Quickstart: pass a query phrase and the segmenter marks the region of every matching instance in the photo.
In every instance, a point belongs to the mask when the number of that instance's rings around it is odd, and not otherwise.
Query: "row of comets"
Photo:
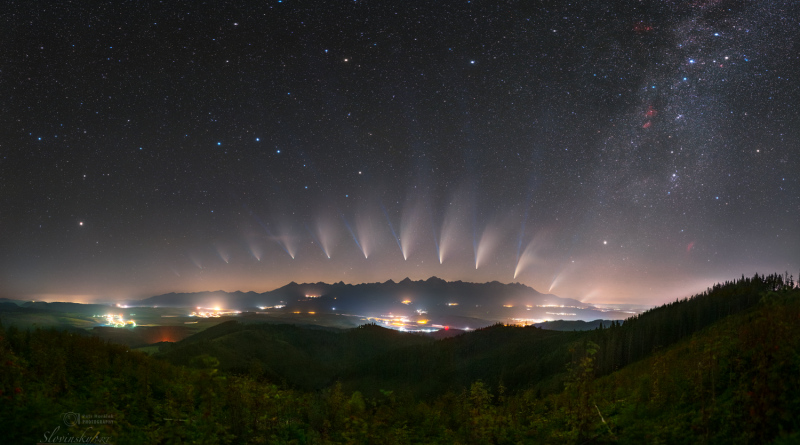
[[[545,232],[541,231],[534,236],[526,236],[527,213],[519,217],[496,218],[479,227],[473,210],[471,217],[455,210],[445,212],[441,225],[437,225],[433,215],[426,206],[418,206],[403,212],[401,217],[394,221],[384,205],[380,204],[380,212],[349,218],[339,210],[334,215],[311,222],[279,224],[266,223],[257,215],[246,207],[256,230],[245,236],[244,245],[251,256],[259,262],[264,258],[267,245],[272,244],[274,252],[283,252],[292,259],[296,258],[303,245],[314,244],[328,260],[340,254],[339,248],[350,243],[367,259],[378,251],[397,249],[405,260],[424,254],[424,250],[434,248],[440,264],[444,264],[458,253],[463,257],[471,243],[475,269],[487,264],[499,247],[508,252],[515,252],[516,260],[513,277],[543,261],[542,251],[552,246]],[[213,246],[213,252],[222,262],[229,263],[236,247],[229,244],[220,243]],[[188,255],[196,266],[203,269],[202,255],[195,253]],[[564,262],[551,281],[556,284]]]

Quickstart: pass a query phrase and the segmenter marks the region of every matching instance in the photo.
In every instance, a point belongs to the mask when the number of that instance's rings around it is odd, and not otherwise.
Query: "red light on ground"
[[[445,330],[449,330],[449,326],[445,326]]]

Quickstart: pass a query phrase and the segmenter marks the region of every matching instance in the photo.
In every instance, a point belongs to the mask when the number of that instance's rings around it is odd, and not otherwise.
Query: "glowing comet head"
[[[481,263],[485,263],[489,258],[489,256],[494,249],[499,244],[500,234],[497,229],[490,225],[485,229],[475,250],[475,265],[477,270]]]
[[[407,259],[406,251],[403,244],[400,239],[397,235],[386,208],[381,203],[381,208],[387,221],[390,230],[397,244],[400,249],[404,259]],[[401,228],[403,227],[401,223]]]
[[[548,291],[549,292],[551,292],[555,286],[559,284],[562,278],[563,275],[560,270],[557,275],[554,278]]]
[[[296,240],[288,230],[285,230],[283,235],[277,238],[284,249],[289,255],[294,260],[297,252],[297,245]]]
[[[420,202],[413,204],[409,203],[403,208],[400,227],[400,235],[399,239],[403,256],[406,261],[411,254],[418,241],[418,233],[421,231],[420,222],[424,217],[424,208]],[[432,220],[431,227],[433,228]],[[434,238],[435,241],[435,233]]]
[[[328,259],[330,259],[332,253],[331,249],[334,239],[334,231],[330,222],[317,221],[316,230],[312,230],[308,225],[305,226],[308,232],[311,236],[313,240],[318,246]]]
[[[230,255],[226,249],[222,247],[219,246],[215,246],[215,252],[219,258],[227,264],[229,263],[230,259]]]
[[[546,244],[549,236],[546,232],[541,232],[534,237],[532,241],[528,244],[518,259],[514,274],[515,280],[519,274],[528,267],[538,262],[542,262],[541,253],[540,253]]]
[[[362,243],[359,242],[359,238],[358,238],[348,222],[344,215],[340,213],[342,220],[352,237],[355,243],[365,256],[366,259],[368,256],[366,249],[362,247]]]
[[[248,244],[248,250],[253,257],[259,262],[262,256],[262,253],[259,247],[253,243]]]
[[[374,221],[368,214],[360,214],[356,216],[356,235],[358,239],[358,245],[367,259],[373,252],[378,238],[378,230]]]

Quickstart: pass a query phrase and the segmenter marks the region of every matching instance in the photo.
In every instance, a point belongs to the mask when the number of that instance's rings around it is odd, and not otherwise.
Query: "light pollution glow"
[[[397,240],[380,208],[361,208],[350,220],[342,213],[333,218],[323,212],[307,221],[281,220],[281,237],[275,236],[267,221],[250,218],[255,227],[244,222],[242,231],[237,238],[221,237],[212,243],[197,239],[182,253],[138,265],[135,274],[115,268],[111,263],[93,266],[91,275],[66,267],[60,272],[49,272],[49,280],[37,280],[35,286],[27,286],[24,295],[48,295],[48,299],[57,300],[53,295],[81,295],[81,300],[110,301],[145,297],[161,293],[202,291],[219,289],[265,291],[279,287],[291,281],[360,283],[410,278],[416,280],[437,276],[444,279],[477,282],[493,281],[502,276],[509,276],[542,292],[554,292],[560,296],[602,303],[633,302],[658,303],[700,291],[715,280],[731,279],[726,270],[707,270],[699,274],[690,266],[676,268],[675,264],[690,261],[704,246],[698,243],[690,252],[681,244],[656,262],[635,250],[620,250],[620,246],[634,243],[630,239],[606,243],[607,236],[600,232],[577,241],[558,224],[535,224],[528,219],[524,237],[520,236],[523,214],[498,210],[479,233],[473,256],[472,207],[464,196],[454,196],[444,203],[443,217],[438,222],[431,207],[419,203],[404,205],[399,215],[386,210],[391,220],[400,221],[400,246],[404,260],[397,255]],[[741,273],[748,274],[782,268],[782,264],[755,263],[740,265]],[[355,263],[353,246],[368,261]],[[520,238],[526,246],[516,259]],[[133,258],[140,261],[148,255],[143,251]],[[656,272],[666,269],[673,269],[667,276]],[[618,257],[616,262],[610,262],[608,253]],[[697,287],[687,287],[684,283],[695,283]],[[300,262],[287,262],[287,256]],[[437,238],[436,226],[441,227]]]

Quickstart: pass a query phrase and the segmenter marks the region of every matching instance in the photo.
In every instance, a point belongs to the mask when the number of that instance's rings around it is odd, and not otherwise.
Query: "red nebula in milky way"
[[[692,240],[687,246],[687,250],[686,248],[687,253],[691,251],[695,243]]]
[[[656,116],[659,112],[652,106],[648,106],[648,110],[644,113],[647,118],[652,118]],[[648,120],[645,124],[643,124],[642,128],[649,128],[651,125],[651,121]]]
[[[634,23],[633,29],[635,32],[640,33],[648,32],[653,30],[653,27],[649,24],[640,21],[635,24]]]

